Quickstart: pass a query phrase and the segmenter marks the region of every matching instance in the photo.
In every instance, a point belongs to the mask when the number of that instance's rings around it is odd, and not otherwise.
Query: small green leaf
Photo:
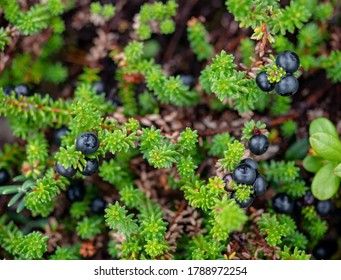
[[[339,139],[339,137],[335,127],[333,123],[329,120],[325,118],[316,118],[310,125],[309,130],[309,134],[312,135],[319,132],[327,133]]]
[[[331,198],[338,190],[340,182],[341,179],[339,177],[335,176],[333,172],[334,172],[335,164],[331,163],[328,163],[319,170],[316,174],[312,182],[312,192],[315,197],[320,200],[326,200]]]
[[[322,167],[322,163],[323,159],[317,156],[314,156],[310,155],[306,157],[305,157],[303,161],[303,167],[309,172],[315,173]]]
[[[310,136],[309,140],[312,147],[317,154],[323,158],[327,160],[339,162],[341,162],[341,142],[330,134],[322,132],[317,132]]]
[[[338,164],[334,170],[334,174],[339,177],[341,177],[341,163],[339,164]]]

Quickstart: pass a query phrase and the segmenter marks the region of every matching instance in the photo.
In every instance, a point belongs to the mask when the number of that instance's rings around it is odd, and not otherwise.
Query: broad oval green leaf
[[[333,123],[329,120],[325,118],[321,117],[322,118],[318,118],[311,122],[309,129],[309,134],[312,135],[316,133],[321,132],[327,133],[339,139],[339,137],[336,128]]]
[[[341,162],[341,144],[340,140],[334,137],[327,133],[321,132],[320,132],[312,134],[309,139],[310,143],[311,146],[318,155],[323,158],[327,160],[339,162]]]
[[[322,163],[323,159],[321,157],[309,155],[310,156],[305,157],[303,161],[303,167],[309,172],[315,173],[322,167]]]
[[[334,170],[334,174],[339,177],[341,177],[341,163],[337,165]]]
[[[312,192],[315,197],[320,200],[326,200],[332,198],[338,190],[340,182],[340,178],[334,175],[333,170],[334,172],[335,164],[331,163],[328,163],[319,170],[314,177],[313,181],[312,182]]]

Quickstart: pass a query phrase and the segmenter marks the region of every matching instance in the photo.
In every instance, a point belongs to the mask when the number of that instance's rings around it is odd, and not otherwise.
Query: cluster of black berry
[[[5,86],[2,88],[5,95],[11,95],[14,90],[14,92],[17,98],[21,96],[26,96],[26,97],[31,95],[31,92],[28,86],[27,85],[22,83],[23,84],[21,84],[14,86]]]
[[[79,135],[76,140],[76,150],[81,151],[84,155],[88,155],[92,154],[98,150],[99,146],[99,140],[96,134],[90,132],[86,132]],[[86,158],[86,165],[80,173],[87,176],[94,174],[98,171],[99,164],[97,159]],[[77,170],[71,166],[67,168],[57,162],[55,166],[57,172],[61,175],[65,177],[70,178],[76,174]]]
[[[278,83],[270,83],[268,76],[266,72],[260,72],[256,78],[256,82],[259,88],[263,91],[268,92],[275,89],[276,93],[282,96],[289,96],[293,95],[297,92],[299,87],[299,83],[297,79],[292,74],[297,71],[300,66],[300,60],[296,53],[287,50],[282,52],[277,56],[276,61],[276,65],[284,69],[286,73],[281,79]]]
[[[232,180],[238,184],[249,185],[253,185],[253,195],[251,195],[247,201],[239,201],[236,197],[236,193],[232,191],[231,198],[235,199],[238,204],[243,208],[250,206],[253,202],[255,196],[259,196],[265,193],[268,187],[268,183],[263,175],[259,174],[258,169],[258,162],[251,158],[247,158],[242,160],[238,166],[234,169],[232,173],[232,178],[230,175],[226,175],[224,179],[225,183],[229,186],[229,181]],[[265,153],[268,149],[269,145],[269,141],[267,137],[263,134],[255,134],[249,139],[248,143],[248,147],[251,152],[255,155],[261,155]]]
[[[300,211],[302,206],[310,206],[314,205],[316,211],[321,217],[325,217],[331,214],[334,209],[334,205],[332,199],[326,200],[317,200],[310,191],[307,191],[303,197],[298,200],[294,201],[288,194],[284,193],[279,193],[275,195],[272,199],[272,203],[274,211],[281,214],[292,214],[295,210]]]
[[[233,170],[232,177],[233,181],[238,184],[249,185],[253,185],[253,195],[251,195],[247,201],[239,201],[236,197],[236,193],[232,191],[231,198],[235,199],[238,204],[243,208],[250,206],[253,202],[254,196],[258,196],[262,195],[267,191],[268,183],[263,175],[259,174],[258,169],[258,163],[254,159],[250,158],[245,158],[247,159],[242,160],[238,166]],[[225,182],[228,183],[227,181],[230,175],[226,175],[224,179]]]
[[[85,194],[85,188],[83,185],[82,181],[73,181],[70,187],[67,189],[66,193],[67,199],[71,202],[83,201]],[[93,214],[104,214],[104,211],[106,207],[106,203],[104,199],[102,197],[96,196],[98,197],[93,198],[90,203],[90,209]]]

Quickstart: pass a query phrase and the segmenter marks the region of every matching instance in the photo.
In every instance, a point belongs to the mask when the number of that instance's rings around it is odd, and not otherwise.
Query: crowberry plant
[[[129,1],[124,5],[118,1],[47,0],[41,1],[0,0],[0,190],[0,259],[7,259],[183,259],[317,259],[340,258],[339,229],[341,166],[341,145],[339,132],[338,84],[341,80],[340,32],[337,23],[340,11],[337,1],[278,1],[224,0],[225,5],[216,5],[216,1]],[[331,251],[323,243],[327,240],[337,241]]]

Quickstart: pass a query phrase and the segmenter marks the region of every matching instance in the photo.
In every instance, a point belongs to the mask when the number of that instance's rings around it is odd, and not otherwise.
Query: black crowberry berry
[[[334,205],[332,200],[330,199],[328,200],[320,200],[316,202],[315,207],[317,213],[322,216],[326,216],[332,213],[334,209]]]
[[[14,89],[14,87],[10,86],[6,86],[2,87],[4,94],[10,96],[11,94]]]
[[[15,92],[17,97],[22,96],[30,96],[31,94],[29,88],[26,84],[20,84],[14,87],[14,92]]]
[[[195,83],[194,77],[192,75],[188,75],[182,74],[181,73],[180,78],[183,84],[187,86],[191,89],[194,87]]]
[[[97,95],[104,93],[105,93],[105,87],[103,82],[101,81],[97,81],[93,83],[92,86],[95,90]]]
[[[56,162],[55,166],[56,170],[61,176],[65,177],[70,178],[74,176],[76,174],[77,170],[71,166],[67,168],[66,168],[62,165]]]
[[[63,126],[55,130],[54,131],[53,136],[54,140],[53,138],[54,142],[58,145],[61,145],[62,137],[66,135],[69,131],[68,127],[64,126]]]
[[[264,154],[267,150],[269,146],[269,142],[268,138],[264,135],[262,134],[258,134],[260,135],[254,135],[249,139],[248,143],[248,147],[252,153],[256,155],[260,155]]]
[[[283,68],[287,73],[293,73],[297,71],[300,66],[300,60],[296,53],[295,53],[291,51],[287,50],[282,52],[276,57],[276,65]]]
[[[97,214],[104,214],[105,206],[106,208],[106,203],[103,198],[99,197],[96,197],[91,201],[90,208],[92,212],[92,213]]]
[[[306,206],[313,205],[315,203],[315,199],[311,191],[307,191],[302,198],[302,204]]]
[[[81,201],[82,201],[85,195],[85,188],[79,184],[75,184],[73,185],[72,185],[67,189],[66,194],[67,197],[70,202]]]
[[[273,90],[274,86],[274,84],[271,84],[268,80],[268,75],[264,72],[260,72],[256,77],[256,83],[261,90],[265,92],[269,92],[269,91]]]
[[[259,174],[256,179],[254,183],[253,184],[254,190],[254,194],[257,196],[259,196],[265,193],[267,189],[268,185],[268,183],[263,175]]]
[[[0,185],[4,185],[8,183],[10,179],[10,175],[8,171],[4,168],[3,168],[1,169],[0,170]]]
[[[238,184],[252,185],[255,180],[257,175],[255,169],[254,169],[249,165],[244,163],[239,165],[233,170],[232,179]]]
[[[293,76],[289,74],[285,75],[287,76],[282,77],[280,81],[275,85],[275,90],[277,93],[278,94],[282,96],[289,96],[293,95],[298,91],[299,87],[299,83],[297,79]]]
[[[93,153],[96,152],[99,147],[99,141],[97,135],[91,132],[86,132],[79,135],[76,140],[76,150],[81,151],[84,155],[88,155]]]
[[[251,158],[246,158],[242,160],[241,163],[244,163],[248,165],[257,171],[258,171],[258,165],[257,161]]]
[[[321,241],[313,248],[312,253],[313,257],[318,260],[327,260],[331,258],[333,254],[337,252],[338,245],[336,241],[330,240],[324,240],[322,241]]]
[[[254,196],[251,195],[247,201],[243,201],[241,202],[236,198],[236,194],[237,193],[233,192],[230,197],[234,199],[235,199],[236,203],[242,208],[246,208],[250,206],[253,202],[254,200]]]
[[[82,171],[80,173],[86,176],[89,176],[97,172],[99,167],[97,159],[85,159],[87,160],[86,165]]]
[[[282,214],[289,214],[293,213],[294,207],[294,202],[290,196],[284,193],[279,193],[273,197],[272,200],[272,205],[275,212]]]

